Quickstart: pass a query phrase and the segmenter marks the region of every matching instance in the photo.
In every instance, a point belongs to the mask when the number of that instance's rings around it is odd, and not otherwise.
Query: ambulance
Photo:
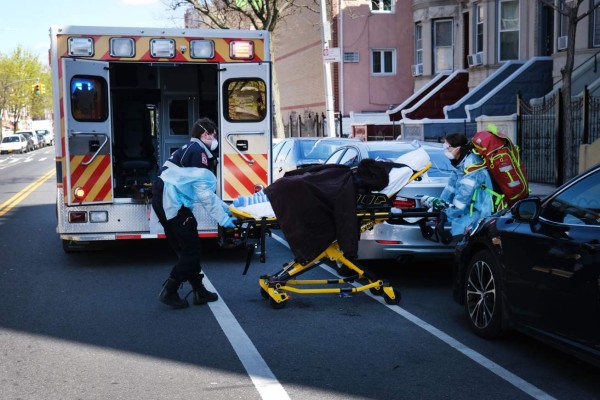
[[[268,32],[256,30],[225,30],[52,26],[50,57],[53,84],[57,190],[57,231],[67,252],[78,250],[95,241],[164,238],[164,233],[151,207],[151,185],[169,155],[187,142],[193,124],[199,117],[209,117],[219,125],[218,163],[213,166],[218,182],[217,192],[225,202],[250,194],[271,183],[272,112],[271,107],[271,68]],[[194,210],[200,237],[219,237],[219,227],[199,204]]]

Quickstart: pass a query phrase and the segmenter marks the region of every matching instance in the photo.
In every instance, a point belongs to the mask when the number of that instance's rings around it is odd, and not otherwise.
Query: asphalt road
[[[0,399],[286,399],[531,399],[598,399],[600,391],[599,370],[517,333],[498,341],[487,341],[470,334],[461,308],[452,302],[450,262],[417,262],[409,264],[366,263],[373,272],[392,281],[403,292],[400,306],[391,306],[365,292],[351,296],[294,294],[285,309],[275,310],[259,295],[258,276],[277,271],[292,255],[279,236],[267,241],[267,264],[254,261],[247,276],[241,274],[245,258],[242,251],[219,249],[212,241],[205,242],[203,268],[210,284],[220,293],[220,302],[173,311],[156,300],[175,258],[163,240],[123,241],[104,245],[91,252],[65,254],[55,230],[55,183],[51,178],[20,199],[18,194],[54,167],[53,147],[24,155],[0,156]],[[333,278],[331,270],[327,267],[311,270],[303,278]]]

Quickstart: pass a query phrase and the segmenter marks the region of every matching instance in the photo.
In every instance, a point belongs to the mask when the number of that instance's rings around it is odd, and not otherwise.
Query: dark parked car
[[[386,160],[395,159],[422,146],[429,156],[432,166],[418,181],[413,181],[400,190],[392,202],[393,207],[404,209],[421,208],[420,199],[423,195],[438,197],[446,186],[453,168],[448,158],[444,155],[443,148],[438,144],[422,142],[390,141],[374,141],[362,142],[358,141],[346,144],[337,149],[324,163],[329,164],[342,164],[355,167],[363,159],[368,158]],[[371,229],[361,234],[358,255],[358,259],[396,259],[400,261],[408,260],[414,256],[429,257],[443,257],[451,259],[454,252],[455,243],[443,243],[437,235],[426,239],[418,223],[396,222],[391,223],[386,222],[377,224]]]
[[[306,137],[300,137],[296,138],[287,138],[282,140],[273,147],[273,181],[277,180],[287,172],[295,169],[317,164],[322,164],[329,156],[334,151],[340,146],[352,142],[358,142],[358,139],[332,138]]]
[[[600,164],[571,180],[543,199],[532,197],[516,203],[511,209],[484,219],[457,245],[454,291],[454,299],[464,306],[469,325],[477,335],[487,338],[497,337],[510,328],[526,333],[600,366]]]

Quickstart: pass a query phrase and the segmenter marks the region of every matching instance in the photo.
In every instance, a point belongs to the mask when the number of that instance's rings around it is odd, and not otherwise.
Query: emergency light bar
[[[214,42],[211,40],[190,40],[190,56],[195,59],[209,59],[214,57]]]
[[[243,59],[248,60],[254,58],[254,42],[250,41],[235,40],[230,42],[230,58],[235,59]]]
[[[174,58],[175,54],[175,39],[150,39],[150,52],[152,57],[159,58]]]
[[[110,38],[110,56],[115,57],[125,57],[129,58],[134,57],[135,53],[135,44],[133,38]]]
[[[68,42],[68,52],[70,56],[94,56],[94,43],[92,38],[86,37],[69,37]]]

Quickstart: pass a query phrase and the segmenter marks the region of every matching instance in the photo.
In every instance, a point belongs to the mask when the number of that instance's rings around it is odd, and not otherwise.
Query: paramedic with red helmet
[[[492,183],[489,173],[485,167],[472,172],[465,172],[473,165],[482,164],[483,160],[473,152],[470,144],[465,135],[461,133],[451,133],[446,136],[443,146],[445,155],[450,159],[452,164],[455,168],[452,172],[447,185],[441,194],[439,198],[425,196],[420,200],[424,205],[441,211],[441,220],[445,219],[451,223],[451,232],[453,236],[463,235],[467,227],[484,217],[492,214],[493,206],[491,195],[488,191],[482,189],[482,184],[491,189]]]
[[[201,282],[204,276],[201,272],[200,258],[201,240],[198,235],[197,222],[192,212],[195,203],[200,203],[207,212],[220,226],[234,228],[234,219],[230,215],[227,204],[218,197],[215,192],[217,184],[216,177],[210,169],[211,161],[214,157],[213,153],[218,145],[216,124],[206,117],[195,122],[192,129],[190,142],[174,152],[164,164],[160,175],[153,185],[152,206],[164,230],[169,243],[177,255],[178,260],[164,284],[159,296],[160,301],[176,309],[189,307],[187,299],[179,297],[178,288],[187,280],[192,287],[194,304],[199,305],[218,300],[218,295],[207,290]]]

